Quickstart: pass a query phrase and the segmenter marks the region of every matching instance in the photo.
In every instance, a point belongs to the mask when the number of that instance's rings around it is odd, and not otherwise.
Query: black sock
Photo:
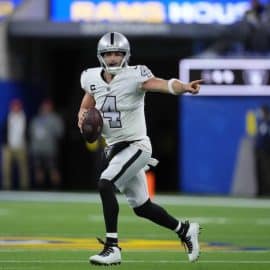
[[[106,237],[106,244],[107,244],[111,246],[117,246],[118,244],[118,238]]]
[[[179,238],[185,237],[189,228],[189,222],[187,221],[183,222],[185,223],[181,222],[181,226],[180,228],[176,233],[178,234]]]
[[[165,227],[169,229],[174,230],[176,229],[179,223],[179,221],[169,214],[168,215],[167,211],[158,205],[153,203],[149,199],[147,202],[140,206],[133,209],[134,211],[138,216],[146,218],[159,225]]]
[[[103,213],[105,222],[106,230],[107,233],[116,233],[117,231],[117,223],[118,219],[119,207],[116,197],[113,184],[108,180],[104,179],[101,179],[98,184],[100,194],[102,202],[103,208]]]

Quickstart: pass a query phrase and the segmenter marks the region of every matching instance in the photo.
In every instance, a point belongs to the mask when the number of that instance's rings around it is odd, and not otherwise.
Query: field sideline
[[[123,196],[119,196],[120,207],[119,234],[123,260],[121,265],[113,268],[126,269],[158,270],[163,269],[196,269],[200,270],[225,269],[239,270],[254,269],[270,269],[270,199],[253,199],[218,197],[207,197],[172,195],[157,195],[153,200],[164,206],[169,212],[178,217],[200,222],[203,228],[201,239],[202,252],[199,262],[192,264],[188,263],[183,247],[172,232],[155,225],[146,220],[137,218],[127,204]],[[17,269],[74,269],[105,268],[88,265],[88,257],[101,249],[101,245],[96,242],[96,236],[103,237],[104,233],[104,228],[99,196],[93,193],[21,192],[8,192],[0,191],[0,270]]]

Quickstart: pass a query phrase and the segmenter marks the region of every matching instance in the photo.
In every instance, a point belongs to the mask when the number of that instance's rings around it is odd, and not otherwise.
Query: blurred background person
[[[58,189],[61,185],[61,174],[59,170],[59,153],[60,139],[62,138],[64,131],[64,127],[63,122],[61,118],[54,110],[53,102],[49,99],[45,99],[42,103],[39,109],[38,115],[34,117],[31,121],[30,126],[30,146],[33,164],[34,182],[34,187],[39,189],[48,188]]]
[[[270,109],[268,105],[263,105],[259,110],[257,117],[257,129],[255,150],[256,160],[257,173],[258,189],[258,195],[270,195]]]
[[[2,183],[3,189],[8,190],[14,188],[14,174],[13,165],[15,165],[18,170],[18,184],[19,188],[24,190],[29,188],[29,182],[27,149],[26,131],[27,127],[27,122],[26,117],[21,100],[15,99],[11,101],[8,114],[7,116],[7,120],[4,126],[3,137],[5,137],[2,152]]]
[[[234,23],[226,28],[221,34],[219,39],[210,44],[205,51],[201,52],[198,56],[203,57],[209,57],[207,56],[215,57],[227,55],[231,55],[238,56],[247,55],[268,54],[270,46],[270,32],[269,28],[270,22],[270,3],[264,4],[259,0],[250,0],[250,7],[244,14],[242,19]]]
[[[244,16],[243,21],[248,27],[248,34],[244,43],[245,50],[249,52],[267,53],[270,47],[270,39],[268,34],[268,30],[270,21],[270,17],[269,11],[266,5],[262,4],[260,0],[251,0],[250,2],[251,8],[246,12]]]

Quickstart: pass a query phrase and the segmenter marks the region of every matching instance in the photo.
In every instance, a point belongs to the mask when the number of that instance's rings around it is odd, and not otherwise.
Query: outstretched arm
[[[82,123],[85,117],[85,113],[92,107],[94,107],[96,103],[94,98],[90,95],[87,93],[86,92],[82,100],[79,112],[78,113],[78,126],[80,129],[80,131],[82,127]]]
[[[196,94],[198,93],[200,89],[200,84],[204,81],[202,80],[198,80],[192,81],[188,83],[184,83],[178,79],[174,79],[166,80],[154,77],[146,81],[142,84],[142,90],[152,92],[157,92],[170,94],[179,95],[186,93]]]

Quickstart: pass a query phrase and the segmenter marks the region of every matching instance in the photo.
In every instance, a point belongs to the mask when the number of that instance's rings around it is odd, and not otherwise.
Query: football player
[[[199,256],[199,224],[179,221],[160,206],[151,201],[148,193],[144,168],[155,161],[151,157],[152,152],[150,139],[147,135],[144,110],[144,98],[146,92],[157,92],[166,94],[179,95],[185,93],[198,94],[202,80],[198,80],[186,83],[174,78],[167,80],[155,77],[147,67],[142,65],[132,66],[128,65],[130,54],[130,44],[125,36],[117,32],[110,32],[100,38],[97,48],[97,56],[101,66],[83,71],[81,77],[81,85],[85,92],[78,115],[78,126],[81,130],[85,112],[91,107],[95,106],[102,114],[104,124],[102,134],[108,146],[105,152],[108,164],[102,173],[98,184],[99,192],[101,197],[106,230],[106,241],[99,240],[105,246],[100,253],[89,258],[90,263],[100,265],[109,265],[121,263],[121,250],[118,244],[118,232],[117,227],[119,207],[115,192],[116,188],[125,195],[129,204],[137,215],[175,232],[187,248],[189,261],[196,261]]]

